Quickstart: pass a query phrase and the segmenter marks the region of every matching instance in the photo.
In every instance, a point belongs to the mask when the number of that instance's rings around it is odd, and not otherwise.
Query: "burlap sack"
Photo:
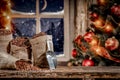
[[[21,47],[14,45],[11,44],[11,48],[10,52],[11,50],[10,54],[18,59],[20,59],[31,60],[31,54],[28,50],[27,47]]]
[[[31,39],[30,40],[31,45],[32,49],[32,54],[33,58],[32,56],[33,60],[33,65],[36,66],[40,67],[41,68],[48,68],[49,67],[48,64],[46,57],[46,52],[47,48],[46,44],[47,45],[46,41],[47,39],[47,35],[41,35],[36,37],[35,37]]]
[[[30,45],[28,46],[25,44],[25,42],[29,43],[29,41],[26,39],[22,41],[22,40],[19,40],[23,38],[19,38],[17,40],[16,39],[14,39],[10,42],[10,49],[9,52],[12,56],[16,57],[17,59],[31,60],[33,58],[31,57],[31,48]],[[16,42],[16,44],[13,43]],[[16,40],[16,41],[15,40]],[[14,42],[13,41],[14,41]],[[21,42],[20,42],[21,41]]]
[[[18,59],[3,51],[4,52],[0,51],[0,69],[16,69],[15,63]]]
[[[9,41],[13,40],[12,39],[12,33],[10,31],[6,30],[0,29],[0,51],[7,52],[7,47],[9,43]]]

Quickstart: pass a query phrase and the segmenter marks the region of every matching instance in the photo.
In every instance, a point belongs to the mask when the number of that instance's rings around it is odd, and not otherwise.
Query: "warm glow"
[[[11,20],[11,1],[9,0],[2,0],[1,3],[2,4],[4,5],[3,7],[1,4],[1,6],[0,10],[1,8],[0,12],[1,14],[0,21],[0,29],[4,29],[7,30],[12,31]]]
[[[8,15],[7,15],[3,17],[4,20],[2,24],[3,24],[5,29],[8,30],[12,31],[10,30],[12,29],[11,22],[11,17]]]
[[[98,44],[98,40],[97,39],[93,39],[90,43],[91,46],[94,46]]]
[[[105,26],[105,31],[108,32],[114,31],[113,30],[113,29],[112,25],[108,24]]]
[[[104,25],[104,21],[103,20],[99,18],[100,19],[95,20],[94,25],[98,28],[102,28]]]
[[[10,26],[6,26],[5,29],[7,30],[11,30]]]
[[[10,16],[6,16],[7,19],[10,19]]]
[[[5,16],[8,14],[5,12],[3,12],[2,15]]]
[[[96,47],[96,53],[100,53],[101,52],[101,48],[100,47]]]
[[[102,22],[100,20],[96,20],[95,23],[97,25],[102,25]]]
[[[107,0],[98,0],[98,3],[101,5],[107,5],[105,4],[109,1]]]
[[[107,25],[106,28],[106,30],[111,30],[112,29],[110,25]]]
[[[11,7],[11,3],[9,1],[8,6]]]
[[[105,2],[105,0],[100,0],[101,4],[104,4]]]
[[[91,50],[97,55],[101,55],[102,54],[102,50],[101,46],[92,46]]]

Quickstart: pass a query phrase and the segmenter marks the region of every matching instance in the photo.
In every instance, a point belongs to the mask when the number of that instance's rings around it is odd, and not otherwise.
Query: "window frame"
[[[36,14],[30,15],[13,14],[10,16],[13,18],[35,18],[36,20],[36,34],[40,32],[41,32],[40,26],[41,28],[40,22],[40,18],[63,18],[64,22],[64,55],[60,56],[57,56],[57,60],[60,61],[68,61],[71,57],[71,53],[70,55],[72,48],[72,42],[74,35],[73,36],[74,32],[74,0],[64,0],[64,14],[56,14],[58,15],[52,14],[54,15],[50,14],[43,14],[45,13],[41,14],[39,11],[39,0],[36,0]]]

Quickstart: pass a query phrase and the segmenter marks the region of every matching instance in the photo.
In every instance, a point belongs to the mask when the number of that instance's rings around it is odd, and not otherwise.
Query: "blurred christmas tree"
[[[10,30],[11,31],[12,30],[11,19],[11,1],[9,0],[0,0],[0,29],[6,30]]]
[[[80,35],[76,37],[73,41],[74,48],[72,52],[73,59],[70,60],[68,64],[68,66],[73,65],[91,66],[119,66],[120,64],[120,0],[96,0],[96,2],[95,4],[91,4],[88,10],[89,14],[90,26],[88,26],[88,27],[85,34],[82,36]]]

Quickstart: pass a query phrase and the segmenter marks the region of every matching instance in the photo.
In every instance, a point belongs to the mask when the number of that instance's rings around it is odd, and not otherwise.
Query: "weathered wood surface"
[[[56,68],[58,69],[52,70],[48,70],[44,69],[40,71],[24,71],[8,70],[0,70],[0,78],[120,78],[120,68],[118,67],[79,67],[81,66],[77,67],[62,67],[64,66],[60,67],[60,66]]]

